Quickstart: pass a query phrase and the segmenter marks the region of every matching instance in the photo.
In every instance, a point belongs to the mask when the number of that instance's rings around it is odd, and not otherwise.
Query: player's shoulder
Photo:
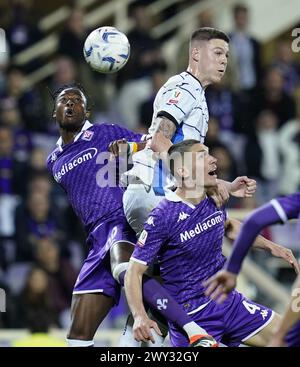
[[[123,129],[125,128],[117,123],[103,122],[96,122],[98,123],[94,123],[90,130],[94,131],[97,133],[101,133],[118,131]]]
[[[165,198],[163,199],[162,199],[156,207],[151,211],[151,215],[156,217],[157,218],[161,218],[161,220],[165,220],[164,219],[170,208],[170,201]]]
[[[188,79],[185,75],[187,73],[180,73],[182,74],[177,74],[172,76],[168,79],[164,85],[164,88],[173,88],[178,87],[184,84],[188,86],[192,84],[190,82]]]
[[[213,197],[209,196],[207,196],[205,200],[203,202],[204,205],[211,208],[212,209],[218,211],[226,212],[226,205],[218,206]]]
[[[56,147],[48,156],[46,160],[46,165],[48,169],[49,170],[51,171],[53,165],[57,159],[57,158],[60,153],[60,151],[58,147]]]

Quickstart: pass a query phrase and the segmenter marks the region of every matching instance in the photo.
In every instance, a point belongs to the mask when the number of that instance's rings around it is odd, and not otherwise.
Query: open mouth
[[[208,173],[209,175],[213,177],[217,177],[217,169],[215,169],[209,172]]]
[[[68,117],[73,117],[74,116],[74,112],[73,109],[69,108],[68,107],[65,111],[65,116]]]

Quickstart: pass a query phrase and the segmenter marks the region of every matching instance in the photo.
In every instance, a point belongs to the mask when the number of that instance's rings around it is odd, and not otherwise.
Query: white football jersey
[[[203,143],[208,129],[208,110],[205,97],[204,90],[198,79],[188,72],[184,72],[170,78],[161,88],[157,94],[154,103],[154,108],[153,119],[148,133],[153,134],[157,128],[158,123],[157,118],[164,116],[173,121],[177,128],[173,138],[171,142],[176,143],[188,139],[195,139]]]

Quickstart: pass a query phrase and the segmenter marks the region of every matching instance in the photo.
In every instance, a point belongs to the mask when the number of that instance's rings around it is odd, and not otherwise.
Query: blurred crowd
[[[156,20],[152,19],[147,12],[150,1],[141,1],[131,4],[129,14],[134,26],[128,34],[132,52],[127,65],[115,75],[107,76],[92,71],[84,61],[82,50],[84,41],[90,30],[84,24],[84,10],[74,6],[62,29],[58,29],[58,46],[56,54],[45,59],[38,57],[21,66],[14,63],[15,56],[46,36],[38,27],[33,11],[34,1],[13,0],[1,20],[7,36],[7,52],[0,52],[0,287],[5,289],[7,294],[7,312],[0,315],[0,326],[11,328],[25,327],[32,310],[45,309],[48,313],[51,326],[64,327],[68,324],[71,293],[81,263],[86,253],[85,242],[85,233],[69,205],[63,192],[52,180],[45,167],[45,159],[55,145],[58,135],[57,128],[52,117],[53,101],[51,94],[57,87],[75,80],[81,82],[91,97],[93,123],[115,122],[137,131],[146,132],[152,120],[152,105],[156,93],[170,75],[169,60],[165,59],[162,47],[168,36],[163,39],[154,39],[149,31]],[[233,200],[228,204],[233,208],[253,208],[280,194],[287,194],[300,189],[300,63],[292,51],[290,38],[280,37],[274,40],[274,52],[267,63],[262,58],[264,47],[248,33],[248,24],[252,14],[242,3],[232,8],[232,23],[229,66],[227,74],[221,84],[209,87],[206,94],[210,115],[209,128],[206,143],[218,161],[218,176],[229,181],[239,175],[247,175],[258,180],[258,191],[254,200]],[[54,74],[31,86],[26,77],[49,61],[54,62]],[[180,53],[173,56],[177,61],[177,73],[184,71],[188,62],[188,48],[187,43],[180,47]],[[214,16],[209,13],[200,13],[198,26],[214,26]],[[171,15],[166,12],[160,16],[166,18]],[[113,320],[119,320],[117,312]]]

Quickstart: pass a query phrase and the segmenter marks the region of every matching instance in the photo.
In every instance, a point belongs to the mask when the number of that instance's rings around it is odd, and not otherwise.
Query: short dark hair
[[[224,32],[215,28],[207,27],[203,27],[194,31],[191,36],[190,41],[190,42],[195,41],[209,41],[213,39],[219,39],[223,40],[228,43],[229,43],[230,40],[228,35]]]
[[[53,107],[53,111],[54,113],[57,98],[60,94],[63,91],[67,89],[73,89],[78,90],[85,96],[87,104],[86,106],[86,110],[89,111],[90,111],[92,106],[91,107],[90,99],[89,95],[88,95],[83,86],[79,83],[74,81],[70,83],[62,85],[56,89],[57,90],[52,91],[48,88],[49,91],[54,103]]]
[[[241,3],[237,4],[235,4],[232,9],[234,16],[235,16],[240,12],[246,12],[247,14],[248,10],[247,6]]]
[[[201,143],[197,140],[193,139],[188,139],[178,143],[177,143],[171,146],[168,151],[169,158],[171,158],[172,154],[174,157],[174,153],[179,153],[183,160],[184,154],[184,153],[189,152],[192,146],[196,145],[194,144],[199,144]],[[175,164],[174,159],[169,159],[169,167],[172,175],[175,176]]]

